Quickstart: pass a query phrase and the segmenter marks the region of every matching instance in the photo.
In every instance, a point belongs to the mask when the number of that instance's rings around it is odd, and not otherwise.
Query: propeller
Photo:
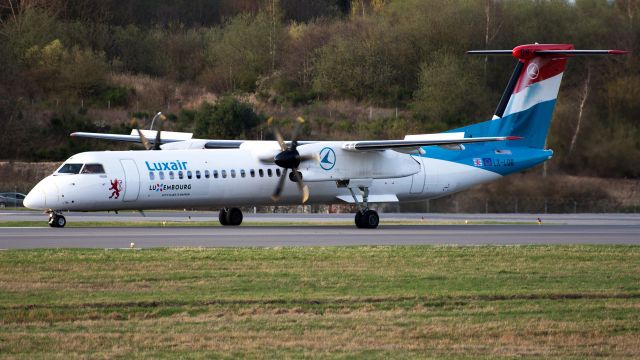
[[[161,134],[163,121],[167,118],[159,111],[152,120],[151,129],[153,128],[153,125],[156,119],[160,120],[153,145],[151,145],[149,141],[143,134],[137,126],[136,129],[140,138],[142,144],[146,150],[161,150],[160,146],[161,144]]]
[[[296,182],[302,198],[302,204],[308,200],[309,194],[308,186],[304,182],[298,168],[302,161],[313,160],[318,161],[318,155],[300,155],[297,149],[298,143],[296,139],[305,120],[301,117],[296,117],[296,126],[292,134],[292,140],[287,144],[284,140],[278,128],[273,123],[273,118],[267,119],[267,124],[273,128],[273,132],[280,147],[281,151],[274,158],[274,163],[284,169],[272,196],[272,200],[276,201],[280,198],[287,176],[288,170],[291,169],[292,173],[290,178]]]

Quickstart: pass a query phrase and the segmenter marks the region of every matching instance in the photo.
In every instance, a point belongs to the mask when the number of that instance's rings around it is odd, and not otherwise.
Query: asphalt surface
[[[431,213],[380,213],[381,220],[401,221],[406,220],[424,220],[432,222],[457,222],[466,220],[477,221],[516,222],[520,223],[525,222],[535,223],[537,218],[541,218],[545,223],[576,225],[640,225],[640,214],[514,214],[510,213],[494,214],[453,214]],[[218,217],[217,212],[209,211],[145,211],[144,216],[137,212],[128,211],[117,214],[113,212],[78,212],[64,213],[69,223],[105,221],[172,221],[176,222],[187,221],[195,222],[202,221],[217,221]],[[298,213],[287,214],[281,213],[259,213],[255,214],[244,212],[245,221],[269,223],[271,222],[308,223],[316,221],[326,223],[352,222],[354,215],[350,213],[336,214]],[[0,210],[0,221],[43,221],[44,227],[47,216],[38,211],[16,210]]]
[[[46,216],[36,213],[2,211],[0,215],[0,221],[19,219],[24,220],[43,220],[43,228],[0,228],[0,249],[21,248],[128,248],[133,241],[136,248],[168,247],[254,247],[311,246],[392,245],[447,244],[457,245],[510,244],[640,244],[640,216],[633,214],[534,215],[528,214],[380,214],[383,220],[399,220],[458,221],[467,219],[472,221],[528,222],[532,225],[509,224],[499,225],[382,225],[377,229],[358,229],[351,225],[307,225],[316,221],[326,223],[352,221],[352,214],[245,214],[245,221],[264,222],[292,222],[292,226],[190,227],[167,227],[69,228],[57,229],[46,227]],[[144,219],[137,213],[116,214],[65,214],[68,221],[119,221],[148,220],[189,221],[212,221],[217,215],[210,212],[185,213],[177,212],[148,214]],[[535,221],[538,216],[543,217],[543,225],[536,225]],[[302,221],[308,224],[294,225]]]

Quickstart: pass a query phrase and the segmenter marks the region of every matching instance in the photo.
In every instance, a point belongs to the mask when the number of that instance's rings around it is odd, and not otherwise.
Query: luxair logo
[[[326,147],[321,150],[319,154],[320,156],[320,167],[325,170],[331,170],[335,165],[336,159],[336,155],[333,149],[328,147]]]
[[[529,78],[533,80],[537,78],[539,75],[539,68],[537,64],[533,63],[531,63],[527,68],[527,74]]]
[[[154,162],[150,163],[146,160],[145,163],[149,171],[158,171],[183,170],[187,170],[187,161],[181,161],[177,160],[170,162]]]

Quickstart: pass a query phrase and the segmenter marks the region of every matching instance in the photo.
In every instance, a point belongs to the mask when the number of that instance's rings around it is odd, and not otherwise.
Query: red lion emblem
[[[118,199],[121,191],[122,191],[122,180],[118,180],[117,178],[112,181],[110,181],[111,187],[108,189],[113,191],[109,199],[113,198]]]

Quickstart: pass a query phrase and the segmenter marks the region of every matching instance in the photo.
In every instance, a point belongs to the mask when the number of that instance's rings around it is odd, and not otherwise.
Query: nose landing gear
[[[62,228],[65,227],[66,223],[66,218],[61,214],[54,211],[49,212],[49,219],[48,223],[50,227]]]
[[[219,220],[222,226],[237,226],[241,224],[243,219],[243,215],[240,209],[236,208],[222,208],[219,213]]]

